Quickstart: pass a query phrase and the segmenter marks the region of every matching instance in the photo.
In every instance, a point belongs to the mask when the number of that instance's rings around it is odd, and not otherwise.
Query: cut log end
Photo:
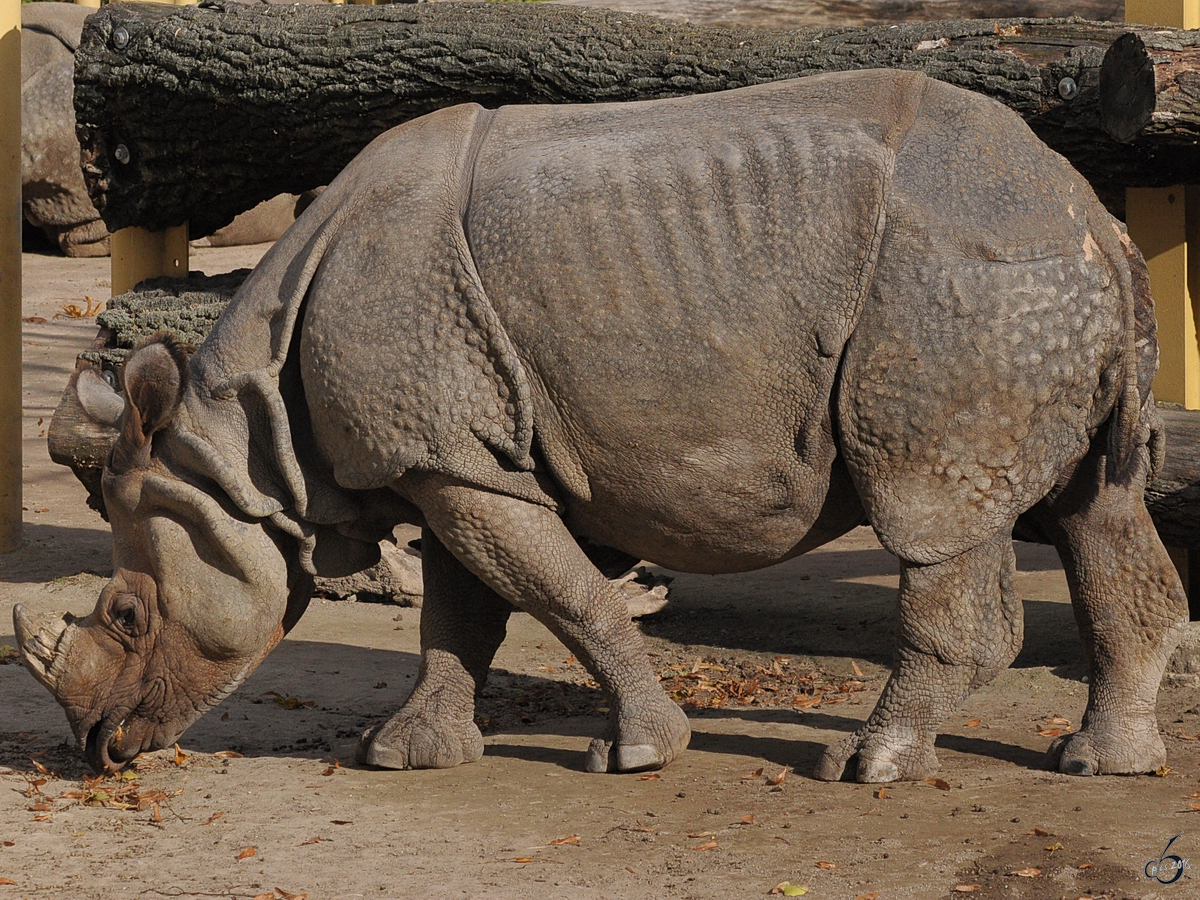
[[[1120,143],[1129,143],[1152,121],[1157,99],[1154,64],[1141,38],[1135,33],[1124,33],[1110,46],[1101,65],[1099,87],[1101,126],[1108,135]]]

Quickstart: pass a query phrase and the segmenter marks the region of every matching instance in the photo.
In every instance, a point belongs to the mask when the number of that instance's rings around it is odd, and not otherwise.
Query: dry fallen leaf
[[[318,836],[314,836],[314,837],[301,843],[299,846],[305,846],[314,844],[322,842],[327,842],[331,840],[331,839],[326,838]]]
[[[163,819],[160,808],[159,803],[155,802],[152,809],[152,820],[156,823],[162,824]]]
[[[279,894],[281,900],[306,900],[307,896],[307,893],[290,893],[278,887],[275,887],[275,891]]]
[[[745,824],[752,824],[755,820],[755,814],[748,814],[740,817],[739,822]]]
[[[785,780],[790,769],[788,766],[784,766],[776,775],[768,779],[767,784],[775,786],[780,785]]]
[[[957,884],[953,889],[954,892],[965,893],[970,893],[978,891],[980,888],[980,884]]]
[[[1085,862],[1079,865],[1077,869],[1082,870],[1087,869],[1093,867],[1093,863],[1089,861],[1090,862]]]
[[[951,788],[947,782],[940,778],[932,777],[924,780],[927,783],[942,791],[949,791]]]
[[[711,840],[691,848],[695,851],[706,851],[716,849],[719,843],[715,840]]]
[[[881,787],[874,791],[874,797],[877,799],[885,799],[887,796],[887,792],[885,788]]]
[[[1059,851],[1065,849],[1064,845],[1060,842],[1055,842],[1054,844],[1046,846],[1044,849],[1048,851],[1053,852]]]
[[[34,816],[32,821],[37,822],[43,822],[48,821],[52,818],[52,814],[41,814],[43,815]]]
[[[185,762],[189,759],[189,755],[183,753],[177,743],[174,747],[175,752],[173,761],[176,766],[183,766]]]
[[[1047,717],[1045,721],[1049,725],[1070,726],[1071,724],[1070,720],[1062,717],[1054,716],[1056,717]]]
[[[815,865],[819,868],[826,870],[831,870],[836,868],[837,864],[832,862],[826,861],[818,861]]]
[[[864,677],[864,673],[856,661],[851,660],[853,674],[859,677]]]
[[[237,861],[256,856],[256,848],[252,846],[244,849],[236,856]]]
[[[16,885],[16,882],[8,878],[0,878],[0,885]]]
[[[49,777],[53,777],[56,775],[50,769],[36,759],[31,757],[30,760],[38,772]]]
[[[213,754],[215,758],[222,759],[239,759],[244,758],[243,754],[236,751],[228,750],[221,751],[218,751]],[[226,712],[225,717],[229,716]]]
[[[1192,802],[1188,804],[1190,810],[1196,811],[1200,811],[1200,803]]]
[[[580,835],[571,835],[566,837],[561,838],[550,841],[550,846],[571,845],[577,845],[580,841]]]
[[[752,780],[762,776],[765,768],[761,767],[742,776],[741,780]]]
[[[966,727],[979,727],[981,724],[981,720],[977,718],[972,719],[965,723]]]
[[[1172,772],[1171,766],[1167,765],[1162,765],[1155,770],[1153,774],[1158,777],[1166,777]]]
[[[1053,836],[1054,834],[1039,827],[1035,827],[1028,830],[1025,834],[1029,835],[1043,837]]]
[[[331,823],[337,825],[349,825],[353,824],[353,820],[331,820]]]
[[[510,861],[518,863],[529,863],[535,860],[531,857],[518,857],[516,858],[512,858]]]
[[[226,811],[219,811],[212,814],[206,821],[202,823],[202,826],[211,824],[225,815],[226,815]]]
[[[1064,729],[1060,728],[1049,728],[1038,725],[1036,729],[1037,734],[1044,737],[1056,737],[1064,733]]]
[[[276,900],[275,894],[273,891],[269,893],[264,893],[258,894],[254,896],[253,900]]]
[[[878,900],[879,896],[879,892],[872,892],[867,894],[861,894],[856,897],[855,900]]]
[[[639,776],[639,780],[642,781],[657,780],[662,778],[661,774],[657,773],[645,773]]]
[[[808,697],[800,696],[796,696],[793,702],[794,708],[805,709],[812,708],[818,706],[822,701],[822,695]]]
[[[808,887],[801,885],[794,885],[789,882],[784,881],[773,887],[768,893],[771,894],[781,894],[785,896],[802,896],[808,894]]]
[[[327,768],[322,772],[322,776],[331,776],[341,768],[338,760],[334,759],[333,765]]]
[[[1035,877],[1039,876],[1043,873],[1039,868],[1033,867],[1028,867],[1008,873],[1019,877]]]

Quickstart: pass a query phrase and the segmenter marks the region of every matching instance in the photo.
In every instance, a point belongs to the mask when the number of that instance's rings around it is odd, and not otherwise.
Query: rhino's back
[[[919,104],[926,80],[914,74],[884,72],[811,78],[728,93],[654,103],[560,108],[505,108],[489,122],[476,163],[464,226],[487,295],[533,377],[536,431],[546,460],[579,509],[630,510],[663,533],[707,531],[715,541],[743,537],[761,523],[773,554],[812,524],[825,493],[835,450],[829,429],[829,396],[843,345],[859,315],[878,247],[894,155]]]

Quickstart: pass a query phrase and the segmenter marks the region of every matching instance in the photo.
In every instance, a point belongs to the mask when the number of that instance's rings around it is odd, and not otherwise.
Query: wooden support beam
[[[10,552],[20,547],[22,535],[22,377],[21,310],[22,306],[21,205],[21,0],[0,0],[0,122],[5,123],[0,129],[0,552]]]

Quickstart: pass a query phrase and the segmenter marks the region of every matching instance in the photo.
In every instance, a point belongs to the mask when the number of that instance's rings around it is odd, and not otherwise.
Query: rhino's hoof
[[[408,717],[402,711],[386,723],[364,733],[360,739],[356,752],[357,761],[361,764],[393,769],[451,768],[464,763],[477,761],[482,755],[484,747],[482,735],[473,722],[449,724],[443,723],[430,723],[418,717]]]
[[[1058,737],[1047,750],[1047,767],[1065,774],[1084,776],[1102,774],[1143,774],[1155,771],[1166,762],[1165,748],[1157,733],[1147,733],[1136,736],[1124,735],[1107,739],[1088,727],[1076,733]]]
[[[661,692],[655,699],[654,718],[612,726],[612,731],[623,735],[624,739],[615,740],[608,738],[592,740],[587,753],[586,770],[595,773],[629,773],[661,768],[681,754],[690,741],[690,724],[685,713]]]
[[[882,731],[867,733],[859,732],[825,750],[814,771],[813,778],[824,781],[840,781],[850,772],[854,773],[854,780],[860,783],[884,783],[922,780],[937,771],[938,766],[932,740],[908,733],[902,736]]]
[[[602,739],[596,739],[591,742],[587,755],[586,768],[589,773],[630,773],[661,768],[668,762],[661,750],[653,745],[643,744],[632,745],[618,744]]]

